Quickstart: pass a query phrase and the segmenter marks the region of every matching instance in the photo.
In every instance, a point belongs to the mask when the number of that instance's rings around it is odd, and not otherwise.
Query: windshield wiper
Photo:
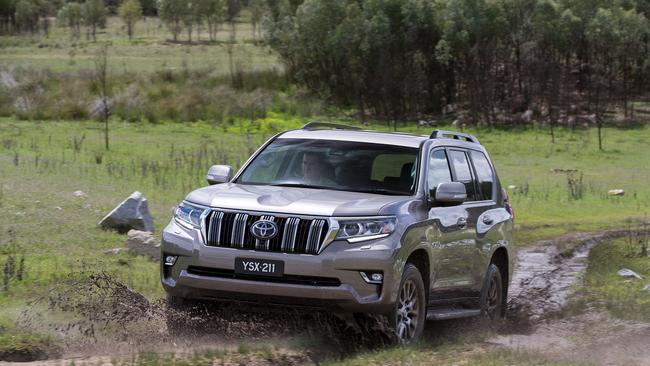
[[[271,186],[287,187],[300,188],[321,189],[335,189],[335,188],[323,186],[311,185],[299,183],[276,183],[274,184],[268,184]]]

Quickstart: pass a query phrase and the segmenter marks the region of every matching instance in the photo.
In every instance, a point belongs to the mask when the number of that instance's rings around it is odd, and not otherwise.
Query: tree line
[[[52,19],[56,19],[57,24],[64,27],[69,27],[72,39],[80,39],[82,26],[86,28],[86,37],[96,40],[97,28],[105,28],[107,16],[111,14],[118,14],[124,21],[130,39],[133,34],[133,26],[143,15],[143,5],[150,5],[150,0],[128,0],[118,3],[102,0],[94,0],[72,1],[67,2],[56,0],[0,0],[0,34],[34,34],[42,32],[45,36],[49,36]]]
[[[135,23],[143,16],[157,15],[166,26],[174,41],[178,40],[181,33],[186,32],[188,41],[192,43],[192,36],[196,31],[196,39],[200,40],[201,33],[207,29],[210,41],[215,41],[217,33],[224,23],[229,22],[234,26],[234,19],[244,7],[248,7],[253,28],[253,37],[257,40],[262,38],[262,19],[269,9],[267,4],[277,2],[276,0],[123,0],[0,0],[0,34],[33,34],[41,32],[48,37],[52,19],[55,18],[60,26],[69,27],[72,39],[80,39],[81,27],[86,27],[88,38],[96,38],[97,29],[105,27],[107,15],[118,15],[123,19],[129,38],[133,36]]]
[[[366,114],[397,120],[423,115],[456,111],[465,123],[483,122],[492,125],[515,122],[533,117],[554,126],[560,123],[575,125],[583,118],[600,127],[608,111],[616,110],[627,119],[635,118],[630,102],[646,93],[650,73],[648,12],[650,1],[642,0],[307,0],[292,9],[279,14],[269,23],[268,42],[279,54],[291,76],[299,83],[335,102],[357,108],[362,117]]]

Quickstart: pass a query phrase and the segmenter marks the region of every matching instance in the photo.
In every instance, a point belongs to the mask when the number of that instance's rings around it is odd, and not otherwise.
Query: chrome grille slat
[[[319,254],[328,231],[328,221],[320,218],[304,218],[300,217],[268,214],[250,214],[243,212],[213,210],[204,220],[206,245],[239,249],[304,254]],[[279,233],[273,238],[266,240],[260,240],[254,237],[250,231],[250,225],[259,220],[266,220],[275,222],[278,226]]]
[[[326,220],[313,220],[310,227],[307,242],[306,253],[316,254],[318,252],[320,239],[322,234],[322,230]]]
[[[232,237],[231,241],[233,246],[234,245],[239,248],[243,248],[245,243],[246,225],[248,218],[248,214],[240,213],[235,216],[234,223],[231,236]]]
[[[221,245],[220,240],[222,224],[224,213],[219,211],[215,211],[210,217],[210,224],[208,228],[208,241],[213,241],[217,246]]]

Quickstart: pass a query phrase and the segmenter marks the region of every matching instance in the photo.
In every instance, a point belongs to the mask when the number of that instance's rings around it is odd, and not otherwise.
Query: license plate
[[[243,258],[235,258],[235,273],[238,274],[261,275],[265,276],[282,277],[284,270],[284,262],[282,261],[261,259]]]

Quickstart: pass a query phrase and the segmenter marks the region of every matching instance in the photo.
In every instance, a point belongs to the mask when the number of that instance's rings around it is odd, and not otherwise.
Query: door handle
[[[467,218],[463,217],[459,217],[457,221],[457,226],[462,229],[466,227],[467,225]]]
[[[482,220],[484,224],[489,225],[491,225],[493,223],[493,219],[488,215],[485,215]]]

